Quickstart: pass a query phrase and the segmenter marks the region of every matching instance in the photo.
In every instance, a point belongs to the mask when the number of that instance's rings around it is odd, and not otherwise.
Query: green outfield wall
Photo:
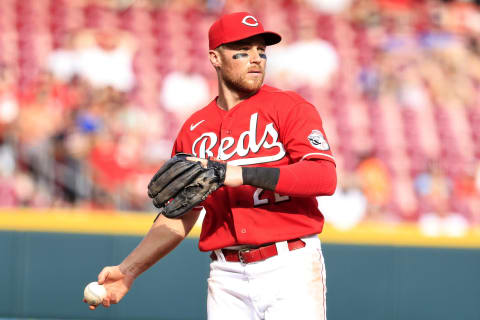
[[[110,308],[90,311],[82,301],[84,285],[96,280],[96,276],[103,266],[117,264],[142,240],[140,235],[105,234],[74,232],[19,230],[4,226],[0,233],[0,318],[77,319],[163,319],[167,320],[206,319],[206,280],[208,276],[209,262],[208,254],[199,252],[197,248],[198,240],[195,236],[188,238],[171,254],[139,278],[121,303]],[[480,249],[472,245],[454,247],[426,246],[420,242],[419,246],[387,244],[360,244],[336,243],[326,238],[323,242],[327,273],[327,312],[329,320],[358,319],[374,320],[427,319],[447,319],[480,320]],[[0,230],[2,222],[0,213]]]

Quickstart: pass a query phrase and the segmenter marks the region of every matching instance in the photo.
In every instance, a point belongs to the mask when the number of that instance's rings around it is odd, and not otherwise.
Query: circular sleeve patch
[[[311,130],[313,131],[309,134],[308,139],[313,147],[317,149],[322,151],[326,151],[330,149],[330,147],[323,135],[321,131],[317,130]]]

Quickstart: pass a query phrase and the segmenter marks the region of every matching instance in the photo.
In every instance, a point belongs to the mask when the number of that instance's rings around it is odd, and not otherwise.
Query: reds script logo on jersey
[[[238,140],[232,137],[226,137],[221,140],[218,149],[218,155],[214,155],[212,150],[218,142],[218,138],[215,132],[208,132],[204,133],[193,142],[192,149],[192,153],[199,158],[217,157],[221,160],[227,161],[236,155],[243,158],[228,162],[233,165],[248,165],[276,161],[281,159],[285,156],[286,152],[282,143],[278,141],[279,134],[274,127],[273,123],[268,123],[261,138],[257,137],[258,113],[253,113],[250,118],[249,130],[240,134]],[[274,155],[250,158],[244,157],[251,152],[255,154],[262,148],[269,149],[276,148],[278,152]],[[245,147],[245,140],[248,136],[248,143]]]

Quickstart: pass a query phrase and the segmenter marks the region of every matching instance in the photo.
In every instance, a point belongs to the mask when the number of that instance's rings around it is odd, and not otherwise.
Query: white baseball
[[[99,285],[98,282],[90,282],[85,288],[84,293],[84,297],[86,301],[89,305],[99,305],[102,301],[107,295],[107,291],[103,285]]]

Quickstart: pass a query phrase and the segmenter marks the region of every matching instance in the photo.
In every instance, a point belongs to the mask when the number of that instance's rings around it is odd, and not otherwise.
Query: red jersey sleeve
[[[171,157],[175,156],[178,153],[187,153],[191,154],[192,152],[187,148],[189,148],[188,143],[188,138],[186,134],[185,124],[183,124],[174,142],[172,149]]]
[[[292,107],[289,107],[285,112],[281,112],[279,116],[281,135],[286,150],[293,162],[297,162],[309,158],[322,159],[336,163],[322,125],[322,120],[316,108],[308,102],[304,101],[296,104]]]
[[[176,154],[182,152],[180,146],[179,148],[179,144],[180,144],[178,140],[179,140],[178,136],[173,145],[171,156],[172,157],[176,155]]]

